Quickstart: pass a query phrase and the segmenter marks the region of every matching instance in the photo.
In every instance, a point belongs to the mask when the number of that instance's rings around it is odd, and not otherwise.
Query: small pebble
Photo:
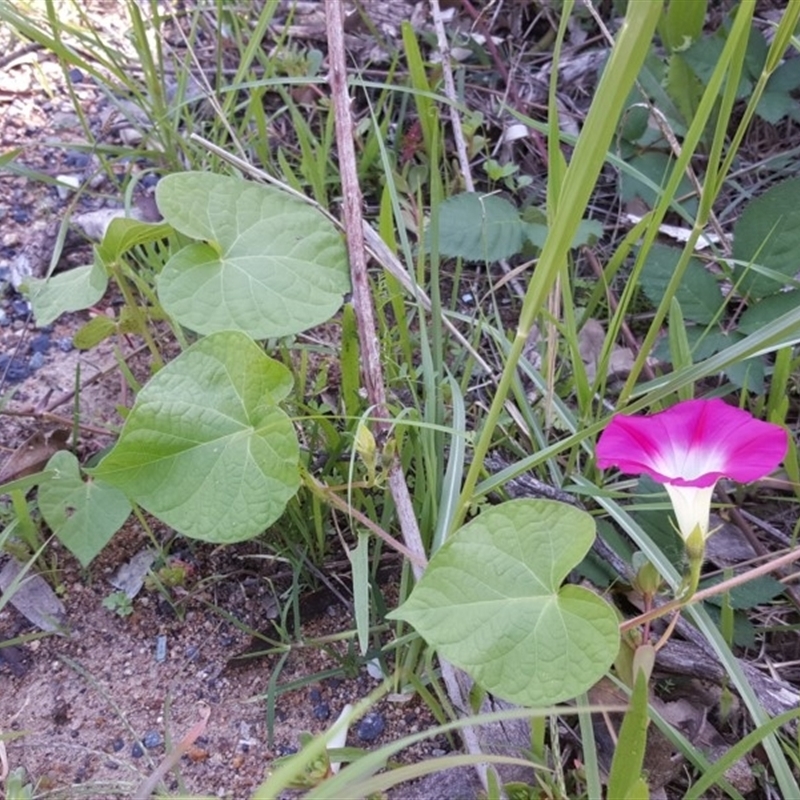
[[[16,223],[21,224],[27,224],[30,220],[30,214],[26,209],[18,208],[12,212],[12,218]]]
[[[162,663],[166,660],[167,654],[167,637],[164,635],[158,635],[156,642],[156,654],[155,658],[158,663]]]
[[[163,739],[159,733],[155,731],[149,731],[144,735],[142,742],[146,748],[151,749],[159,746],[163,743]]]
[[[79,83],[83,82],[84,78],[83,74],[81,70],[77,68],[73,68],[69,70],[68,76],[71,83]]]
[[[30,312],[31,308],[28,302],[24,300],[20,299],[12,300],[11,306],[14,313],[16,315],[19,317],[26,317]]]
[[[66,353],[71,352],[74,348],[73,341],[71,337],[61,337],[56,341],[56,345],[60,351]]]
[[[176,610],[173,604],[171,604],[167,598],[160,596],[157,605],[157,610],[160,615],[171,619],[176,617]]]
[[[43,333],[34,337],[31,341],[29,346],[32,353],[47,353],[52,344],[51,340],[49,335]]]
[[[330,706],[326,703],[322,702],[315,706],[313,710],[313,714],[316,719],[322,721],[328,720],[331,714]]]
[[[72,168],[83,169],[89,165],[91,161],[91,158],[89,154],[82,152],[72,150],[74,151],[68,151],[65,155],[64,162],[65,166]]]
[[[359,723],[356,730],[356,734],[361,741],[368,742],[373,741],[379,737],[385,730],[385,722],[383,716],[379,713],[375,712],[371,712],[364,717]]]
[[[11,321],[4,309],[0,309],[0,326],[7,327],[11,322]]]
[[[44,355],[40,352],[34,352],[34,353],[29,360],[29,366],[32,371],[39,369],[44,365],[45,361]]]
[[[79,176],[68,174],[55,175],[56,185],[56,191],[60,199],[65,200],[72,192],[80,187],[81,181]]]
[[[5,376],[5,380],[12,382],[18,382],[24,380],[30,375],[31,371],[25,360],[18,357],[11,358],[7,355],[0,355],[0,380]]]
[[[144,755],[144,751],[141,745],[137,742],[132,745],[131,751],[131,756],[134,758],[140,758]]]
[[[199,647],[193,645],[189,645],[185,650],[185,656],[188,660],[192,661],[197,659],[199,655]]]
[[[320,689],[316,688],[311,688],[309,691],[309,698],[312,703],[319,703],[322,699],[322,695]]]
[[[115,752],[119,752],[124,748],[125,744],[123,739],[119,737],[112,742],[112,750]]]

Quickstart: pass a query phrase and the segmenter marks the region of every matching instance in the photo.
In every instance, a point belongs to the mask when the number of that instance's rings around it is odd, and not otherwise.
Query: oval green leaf
[[[678,287],[675,296],[686,319],[707,326],[719,318],[720,308],[725,302],[718,283],[698,259],[690,258],[681,283]],[[655,243],[651,249],[639,279],[640,284],[651,303],[657,308],[663,298],[680,259],[681,251],[676,248]]]
[[[560,584],[588,551],[595,536],[592,516],[566,504],[545,500],[513,500],[488,509],[457,532],[437,552],[407,601],[390,616],[408,621],[440,654],[462,669],[487,690],[511,702],[529,706],[544,706],[573,698],[593,685],[605,674],[619,650],[618,618],[609,604],[585,588]]]
[[[439,214],[438,244],[440,254],[451,257],[460,257],[470,261],[483,261],[489,263],[513,256],[521,251],[525,238],[525,229],[517,209],[508,201],[496,195],[484,195],[472,192],[465,192],[449,198],[440,205]],[[426,233],[426,244],[429,251],[432,243],[432,233],[429,229]]]
[[[161,213],[176,230],[198,241],[175,253],[157,279],[158,296],[166,311],[185,327],[203,334],[238,329],[256,339],[289,335],[305,330],[330,318],[341,306],[344,294],[350,290],[348,261],[342,237],[329,220],[311,206],[280,190],[235,178],[197,172],[169,175],[158,184],[156,198]]]
[[[188,537],[221,543],[240,541],[257,535],[278,518],[299,486],[299,447],[291,420],[276,404],[288,394],[292,385],[291,373],[282,365],[266,356],[261,348],[241,332],[216,333],[198,342],[157,373],[140,393],[117,443],[92,473],[120,489],[155,516]]]

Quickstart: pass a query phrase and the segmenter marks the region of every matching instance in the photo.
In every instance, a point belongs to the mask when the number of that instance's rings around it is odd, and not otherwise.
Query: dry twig
[[[358,178],[354,142],[354,133],[347,82],[347,72],[344,40],[345,8],[341,0],[326,0],[326,20],[329,50],[329,79],[336,123],[336,136],[343,194],[343,215],[350,262],[353,293],[353,306],[357,322],[362,362],[362,374],[369,402],[375,411],[377,433],[387,433],[389,416],[386,406],[386,396],[367,271],[367,258],[363,234],[362,197]],[[407,485],[398,460],[395,456],[388,472],[388,484],[395,504],[404,541],[417,558],[412,564],[417,577],[421,576],[426,559],[425,552]]]
[[[348,92],[343,30],[344,26],[344,8],[340,0],[326,0],[330,70],[329,80],[333,99],[344,204],[344,222],[350,256],[353,285],[353,304],[357,319],[362,356],[363,371],[368,397],[379,419],[388,419],[385,403],[385,392],[366,268],[366,256],[361,209],[361,197],[353,141],[353,129]],[[388,474],[389,487],[396,505],[404,540],[407,546],[425,562],[424,549],[405,480],[396,456]],[[465,711],[468,707],[460,688],[457,671],[451,664],[441,659],[442,674],[449,694],[456,707]],[[462,732],[468,751],[473,754],[481,754],[482,750],[476,730],[469,725]],[[486,786],[486,764],[477,764],[481,781]],[[421,577],[424,570],[417,561],[411,564],[417,578]]]
[[[450,59],[450,50],[439,0],[431,0],[431,7],[438,48],[440,53],[445,94],[450,102],[449,111],[455,144],[466,192],[475,192],[466,145],[462,129],[457,103],[456,89]]]
[[[164,759],[154,772],[140,784],[134,796],[134,800],[148,800],[154,792],[167,773],[177,765],[183,755],[188,752],[196,740],[205,733],[211,710],[207,704],[202,701],[199,705],[199,720],[195,723],[172,751]]]

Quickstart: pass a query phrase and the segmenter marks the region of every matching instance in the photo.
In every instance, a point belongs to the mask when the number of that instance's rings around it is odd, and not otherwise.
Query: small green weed
[[[134,610],[133,604],[131,598],[123,591],[115,591],[108,595],[102,602],[103,607],[123,618],[130,616]]]

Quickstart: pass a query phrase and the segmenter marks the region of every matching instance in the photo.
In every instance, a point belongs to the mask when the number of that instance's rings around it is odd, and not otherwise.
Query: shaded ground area
[[[362,699],[379,684],[347,651],[346,645],[328,643],[324,652],[318,640],[349,627],[349,612],[327,596],[301,604],[305,645],[297,644],[290,654],[259,655],[259,651],[282,649],[272,622],[276,608],[266,563],[253,545],[214,551],[206,546],[176,551],[169,563],[189,568],[195,584],[169,595],[145,589],[124,618],[102,606],[120,567],[149,543],[141,533],[129,529],[120,533],[87,573],[81,573],[57,545],[52,552],[53,574],[65,602],[67,633],[0,650],[3,657],[0,709],[4,735],[20,735],[6,744],[11,768],[22,766],[47,796],[128,797],[195,725],[205,705],[210,711],[208,725],[180,760],[180,781],[172,776],[165,782],[170,791],[248,798],[276,757],[296,751],[299,732],[324,730],[347,704]],[[432,718],[417,698],[395,696],[379,704],[350,734],[352,746],[374,746],[430,725]],[[30,625],[9,607],[0,614],[0,635],[5,642],[30,632]],[[451,747],[446,740],[435,740],[402,759],[445,753]],[[275,690],[294,683],[302,688],[279,694]],[[250,635],[260,629],[264,639]]]

